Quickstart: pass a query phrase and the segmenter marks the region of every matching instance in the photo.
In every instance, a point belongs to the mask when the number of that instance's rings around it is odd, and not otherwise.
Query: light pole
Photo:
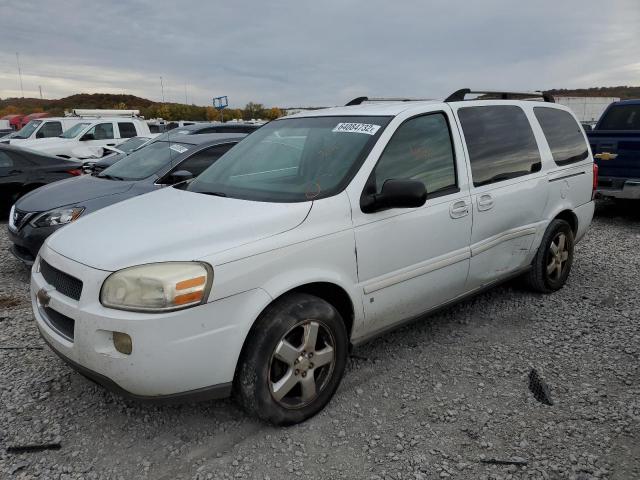
[[[22,76],[20,62],[19,58],[19,54],[20,53],[16,52],[16,57],[18,70],[20,85],[22,98],[24,98],[24,94]]]

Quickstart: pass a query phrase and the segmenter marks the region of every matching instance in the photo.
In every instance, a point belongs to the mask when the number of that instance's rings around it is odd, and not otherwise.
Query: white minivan
[[[36,322],[45,341],[70,365],[102,384],[134,398],[217,398],[233,393],[249,412],[279,425],[300,422],[320,411],[329,401],[341,381],[350,347],[512,277],[522,276],[535,291],[550,293],[563,287],[574,260],[574,248],[592,221],[596,173],[583,130],[568,108],[549,102],[513,100],[513,94],[501,93],[497,99],[465,100],[467,89],[442,101],[352,102],[344,107],[305,112],[270,122],[247,137],[194,180],[126,201],[81,218],[48,238],[31,271],[31,297]]]
[[[113,147],[129,138],[137,136],[146,136],[150,135],[149,127],[144,120],[134,117],[93,118],[79,117],[81,121],[76,121],[75,124],[58,136],[51,138],[25,140],[18,145],[27,148],[63,158],[75,159],[101,158],[105,152],[104,147]]]

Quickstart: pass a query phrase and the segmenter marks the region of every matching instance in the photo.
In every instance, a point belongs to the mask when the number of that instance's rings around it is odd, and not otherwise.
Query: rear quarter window
[[[579,125],[570,113],[558,109],[543,107],[534,107],[534,113],[542,129],[552,154],[554,162],[560,166],[580,161],[588,158],[588,148]]]
[[[611,107],[607,110],[597,126],[597,130],[640,130],[640,104],[632,104],[628,105],[618,105]]]
[[[530,123],[524,112],[520,107],[513,105],[490,105],[484,106],[462,107],[458,112],[469,155],[472,172],[473,183],[475,187],[502,181],[536,172],[541,169],[541,160],[538,148]]]
[[[136,129],[133,123],[129,122],[119,122],[118,125],[119,130],[121,139],[122,138],[131,138],[136,136],[137,134]]]

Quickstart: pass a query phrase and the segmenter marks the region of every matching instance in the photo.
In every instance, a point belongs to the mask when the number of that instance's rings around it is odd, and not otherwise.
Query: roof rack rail
[[[539,97],[545,102],[555,103],[554,98],[549,94],[539,91],[514,92],[504,91],[476,90],[472,90],[468,88],[464,88],[454,92],[445,99],[444,102],[464,101],[467,94],[478,94],[496,96],[502,99],[524,99],[521,97]],[[513,98],[518,97],[520,98]]]
[[[344,105],[347,106],[359,105],[367,101],[372,102],[382,102],[386,101],[393,102],[399,102],[422,101],[428,100],[430,99],[412,98],[405,98],[395,97],[397,98],[390,97],[392,98],[370,97],[363,96],[361,97],[356,97]]]

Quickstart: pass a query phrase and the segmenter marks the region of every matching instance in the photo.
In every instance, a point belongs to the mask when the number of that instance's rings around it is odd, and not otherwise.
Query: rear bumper
[[[633,178],[629,179],[609,177],[603,177],[599,179],[599,186],[597,190],[597,195],[601,197],[607,197],[623,199],[632,199],[636,200],[640,199],[640,179]]]
[[[590,201],[574,209],[574,212],[577,218],[578,222],[578,226],[577,231],[575,237],[576,242],[580,241],[587,231],[592,221],[594,213],[595,207],[595,201]]]

